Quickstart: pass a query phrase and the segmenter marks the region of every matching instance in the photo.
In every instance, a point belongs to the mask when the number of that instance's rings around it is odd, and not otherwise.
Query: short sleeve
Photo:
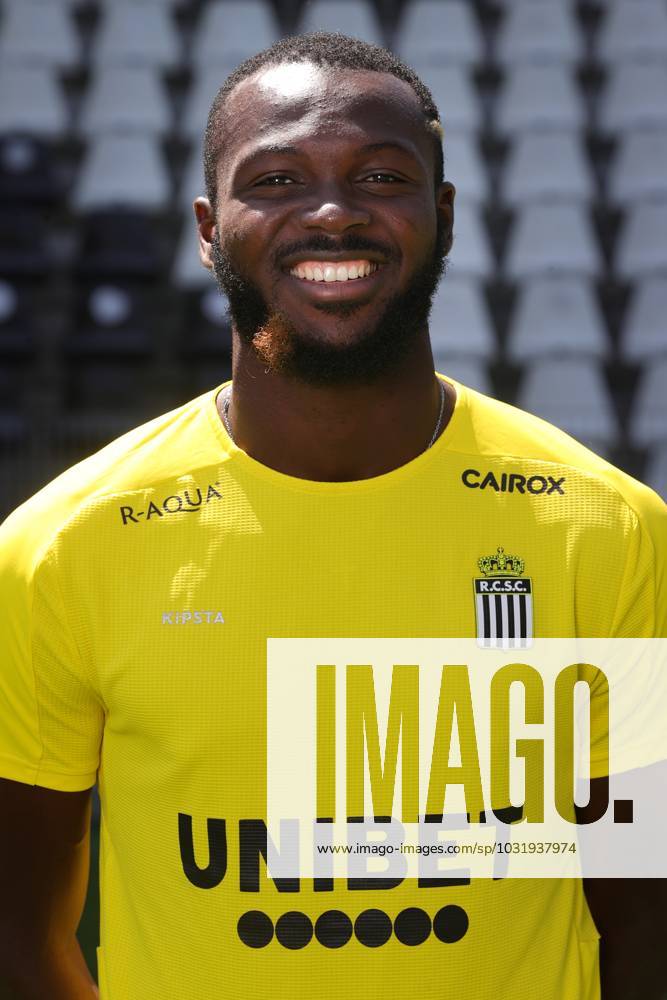
[[[59,582],[57,557],[51,547],[36,556],[35,532],[40,529],[19,509],[0,526],[0,776],[17,781],[64,791],[76,791],[91,787],[96,781],[104,722],[103,706],[87,676],[68,619]]]
[[[663,670],[665,663],[665,638],[667,634],[667,507],[659,496],[642,486],[636,498],[640,501],[635,507],[636,520],[625,549],[624,570],[609,638],[657,640],[652,647],[638,644],[636,652],[625,654],[647,657],[656,672],[654,685],[650,688],[638,680],[615,693],[614,743],[621,745],[616,752],[620,770],[650,765],[665,758],[664,716],[660,707],[665,705],[665,686]],[[599,677],[591,690],[591,722],[596,732],[604,733],[606,728],[602,721],[609,710],[607,686]],[[593,742],[591,749],[591,775],[598,778],[608,773],[605,759],[600,746]],[[645,666],[637,675],[642,678],[651,676],[650,668]]]

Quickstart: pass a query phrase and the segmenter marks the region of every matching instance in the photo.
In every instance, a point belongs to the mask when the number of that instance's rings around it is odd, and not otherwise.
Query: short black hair
[[[223,122],[224,107],[228,96],[239,83],[265,67],[290,62],[310,62],[322,66],[353,70],[365,70],[388,73],[408,83],[416,94],[425,118],[425,124],[434,143],[436,185],[442,182],[444,171],[442,143],[442,129],[438,110],[430,91],[411,68],[386,49],[340,33],[326,32],[313,32],[308,34],[288,36],[244,61],[232,71],[220,88],[210,109],[204,139],[204,172],[207,197],[215,210],[217,199],[217,164],[222,150],[224,133]]]

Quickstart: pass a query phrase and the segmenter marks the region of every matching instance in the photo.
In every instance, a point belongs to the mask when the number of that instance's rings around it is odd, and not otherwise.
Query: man
[[[55,480],[10,516],[1,533],[2,665],[0,760],[4,875],[2,969],[20,997],[71,1000],[96,996],[74,938],[84,896],[89,789],[98,778],[102,806],[100,995],[103,999],[421,997],[588,1000],[599,995],[598,935],[578,880],[266,878],[267,640],[282,637],[472,637],[493,642],[501,632],[471,591],[480,560],[529,573],[535,593],[517,606],[512,636],[648,636],[660,633],[655,587],[664,588],[664,544],[658,545],[662,506],[654,495],[555,429],[434,373],[427,323],[430,302],[452,243],[454,187],[443,179],[439,120],[430,95],[414,74],[385,51],[339,36],[323,34],[285,40],[236,69],[213,104],[206,137],[207,198],[195,202],[202,258],[230,300],[234,340],[233,381],[132,431]],[[628,980],[604,996],[634,996]],[[606,911],[610,936],[618,932],[613,911]]]

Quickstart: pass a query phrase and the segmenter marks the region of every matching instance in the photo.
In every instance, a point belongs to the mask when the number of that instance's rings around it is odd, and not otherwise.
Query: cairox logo
[[[490,471],[484,473],[471,468],[463,471],[461,478],[464,485],[471,489],[490,489],[496,492],[528,494],[536,495],[557,493],[561,495],[565,493],[565,477],[556,478],[552,476],[535,475],[528,477],[522,474],[511,472],[503,472],[499,476]]]
[[[167,496],[160,502],[150,501],[144,511],[128,505],[124,505],[119,508],[124,527],[131,522],[140,523],[142,519],[149,520],[154,517],[161,518],[169,515],[194,512],[213,501],[222,499],[222,495],[216,488],[220,483],[216,482],[207,486],[205,494],[200,487],[189,487],[181,492]]]

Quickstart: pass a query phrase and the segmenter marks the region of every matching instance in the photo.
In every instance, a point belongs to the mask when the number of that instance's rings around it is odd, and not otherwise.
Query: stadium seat
[[[166,167],[158,145],[152,138],[142,135],[104,135],[92,140],[71,201],[80,212],[115,205],[139,208],[146,211],[164,209],[170,195],[170,182]]]
[[[657,356],[667,354],[667,275],[655,275],[640,282],[635,288],[620,335],[620,354],[623,359],[630,362],[643,362]]]
[[[662,197],[667,199],[667,127],[659,130],[649,130],[631,131],[621,137],[618,150],[609,170],[607,180],[607,191],[609,200],[623,207],[627,204],[647,198]]]
[[[368,0],[313,0],[303,8],[298,31],[302,33],[319,30],[341,32],[347,35],[380,45],[384,44],[383,34],[377,20],[374,7]]]
[[[151,66],[102,66],[93,78],[84,100],[77,129],[87,137],[116,132],[136,132],[161,135],[169,131],[171,124],[171,109],[159,75]]]
[[[618,433],[618,425],[609,390],[599,366],[595,360],[580,358],[576,359],[539,359],[528,368],[521,383],[517,403],[522,408],[556,425],[590,447],[604,449],[613,443]]]
[[[204,173],[202,151],[198,146],[193,146],[183,170],[179,191],[178,202],[188,223],[193,220],[193,201],[197,197],[205,194]]]
[[[552,129],[575,130],[583,128],[585,121],[585,107],[578,90],[572,69],[564,65],[542,65],[520,64],[508,67],[505,80],[496,99],[496,107],[492,119],[494,130],[508,135],[531,129]]]
[[[54,204],[62,197],[66,184],[66,178],[50,143],[32,136],[18,134],[14,135],[0,135],[0,201],[10,203]]]
[[[667,59],[667,7],[662,0],[621,0],[608,4],[597,35],[596,54],[601,61],[614,63],[620,60],[652,58]]]
[[[414,0],[405,6],[395,38],[395,49],[402,58],[420,72],[426,66],[432,64],[441,65],[445,60],[448,66],[455,63],[470,64],[480,62],[483,56],[483,38],[476,24],[473,8],[464,0],[450,0],[446,3],[436,0]]]
[[[208,116],[211,105],[226,76],[226,69],[220,65],[204,66],[199,67],[195,64],[192,83],[184,102],[182,112],[179,118],[178,130],[181,135],[195,143],[200,147]]]
[[[629,438],[634,445],[640,447],[650,447],[667,442],[667,355],[645,366],[641,374],[628,427]]]
[[[3,62],[0,67],[0,134],[16,131],[38,136],[57,137],[68,130],[68,110],[66,100],[52,68],[48,66],[15,65]]]
[[[210,288],[215,279],[200,263],[198,242],[196,225],[193,217],[189,214],[185,219],[177,245],[172,270],[173,281],[181,289],[188,291],[197,291]]]
[[[0,30],[0,65],[15,64],[24,66],[39,65],[62,69],[71,69],[79,63],[81,54],[81,43],[73,21],[66,7],[56,3],[46,4],[37,0],[14,0],[10,3],[5,3]]]
[[[599,96],[596,109],[597,126],[600,131],[612,134],[616,131],[636,130],[640,128],[667,128],[667,102],[664,96],[667,91],[667,63],[651,63],[636,61],[609,65],[607,84]]]
[[[220,84],[231,68],[258,51],[269,46],[280,37],[280,30],[275,18],[272,5],[264,0],[222,0],[222,2],[212,2],[203,8],[197,30],[193,39],[191,60],[193,67],[203,67],[209,70],[214,67],[224,68],[225,72],[219,73]]]
[[[113,280],[154,278],[163,264],[163,252],[156,234],[156,229],[153,219],[141,211],[118,210],[114,209],[92,212],[81,219],[80,223],[82,232],[80,253],[75,268],[77,275],[103,282]]]
[[[53,265],[53,255],[49,242],[49,236],[43,214],[32,207],[13,204],[6,206],[0,204],[0,274],[5,278],[37,278],[46,275]]]
[[[141,400],[145,397],[148,380],[146,363],[105,359],[78,363],[70,367],[69,372],[71,382],[70,395],[72,410],[86,413],[86,418],[101,423],[101,430],[107,425],[111,431],[110,438],[116,435],[118,426],[132,427],[133,417],[131,411],[141,409]]]
[[[496,350],[495,336],[481,286],[474,280],[444,276],[434,298],[429,324],[433,352],[439,356],[461,355],[493,360]]]
[[[599,248],[595,240],[590,219],[587,212],[576,205],[565,203],[535,203],[521,207],[510,240],[510,244],[505,256],[505,272],[511,279],[520,280],[553,271],[564,273],[574,273],[594,277],[602,271],[602,262]]]
[[[36,343],[34,325],[34,319],[36,295],[34,285],[30,283],[26,284],[16,281],[10,281],[0,278],[0,369],[8,359],[33,358]]]
[[[487,366],[479,359],[444,353],[434,357],[434,366],[436,371],[457,381],[467,387],[487,395],[493,395],[493,390]]]
[[[498,63],[513,66],[521,62],[553,62],[564,64],[577,62],[583,58],[583,40],[577,25],[573,7],[568,4],[528,0],[508,6],[495,39],[495,56]]]
[[[433,66],[429,65],[422,68],[420,75],[429,89],[438,108],[445,133],[445,146],[449,134],[453,131],[474,131],[481,128],[482,120],[482,106],[476,95],[469,72],[464,66]]]
[[[652,272],[667,269],[667,199],[660,201],[642,202],[632,207],[627,216],[617,244],[616,270],[619,275],[625,278],[639,278]]]
[[[453,132],[446,139],[444,144],[445,166],[445,177],[453,182],[456,188],[456,206],[460,205],[463,200],[478,203],[485,201],[488,195],[488,176],[474,137],[464,133]]]
[[[590,280],[574,275],[553,275],[535,278],[521,286],[516,308],[507,337],[506,352],[509,360],[519,363],[546,356],[581,355],[595,356],[604,359],[609,353],[608,338]]]
[[[136,4],[122,3],[109,4],[102,11],[101,23],[94,41],[93,58],[98,65],[121,64],[145,65],[165,69],[175,68],[181,62],[181,47],[174,23],[167,8],[163,4],[141,2]]]
[[[580,133],[568,131],[530,132],[519,134],[513,143],[503,171],[502,199],[514,208],[530,201],[558,199],[566,199],[570,201],[585,201],[593,198],[595,191],[595,180],[583,148]]]
[[[667,444],[663,444],[652,451],[648,459],[644,481],[660,496],[667,502]]]
[[[451,277],[467,276],[487,277],[493,269],[493,260],[490,245],[479,212],[475,206],[464,202],[455,210],[454,221],[454,242],[449,257]]]
[[[145,298],[138,289],[126,284],[96,284],[80,290],[76,306],[75,328],[65,345],[66,354],[77,357],[149,355],[152,351],[154,330],[148,317]]]

